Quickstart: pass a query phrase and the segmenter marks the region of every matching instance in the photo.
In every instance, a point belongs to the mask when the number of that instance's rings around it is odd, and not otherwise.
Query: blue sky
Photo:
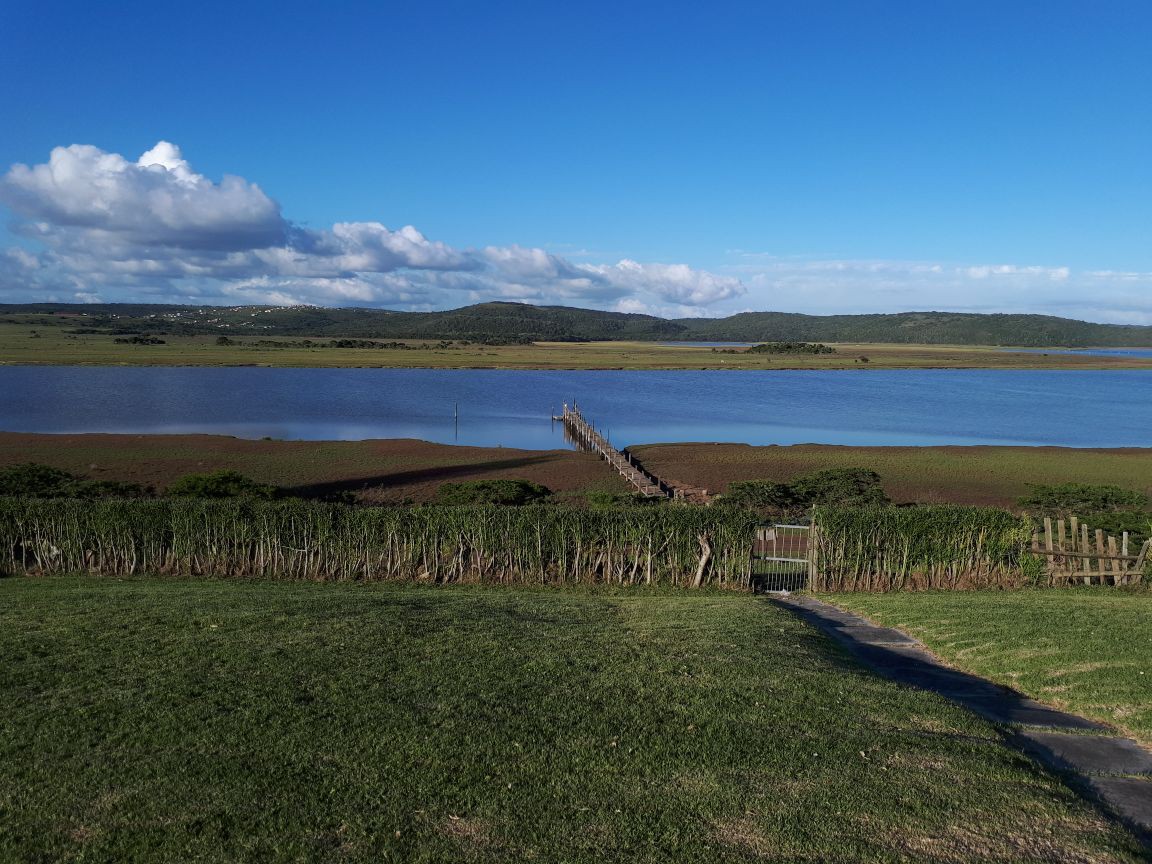
[[[184,6],[9,1],[0,11],[0,188],[7,230],[0,238],[0,300],[54,299],[314,303],[436,309],[486,299],[517,299],[676,314],[715,315],[752,308],[826,313],[936,308],[1045,313],[1152,324],[1152,4],[1131,0],[1015,2],[503,3],[206,3]],[[176,146],[151,157],[158,170],[136,162],[162,140]],[[226,174],[244,179],[229,192],[219,185]],[[88,145],[54,160],[53,149]]]

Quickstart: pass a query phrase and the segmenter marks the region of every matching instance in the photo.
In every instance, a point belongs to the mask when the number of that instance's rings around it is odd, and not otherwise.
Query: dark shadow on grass
[[[887,644],[856,639],[850,630],[842,629],[866,623],[851,613],[823,612],[796,602],[773,600],[773,604],[793,614],[830,638],[869,671],[903,684],[934,692],[973,709],[987,717],[989,712],[979,710],[987,702],[995,702],[995,708],[988,711],[998,714],[1029,708],[1037,705],[1021,693],[974,675],[944,666],[922,647],[914,642],[903,644]]]
[[[1109,794],[1092,784],[1103,780],[1069,770],[1057,760],[1042,757],[1022,746],[1017,729],[1035,727],[1040,731],[1074,734],[1111,732],[1107,726],[1039,703],[1013,689],[944,665],[919,644],[876,641],[899,636],[899,632],[871,626],[859,616],[801,597],[773,599],[771,603],[809,624],[830,643],[826,656],[835,652],[842,658],[839,664],[855,667],[858,673],[878,675],[903,685],[931,692],[975,713],[994,724],[1005,747],[1028,753],[1036,770],[1051,772],[1084,798],[1124,824],[1147,846],[1152,850],[1152,834],[1142,822],[1134,818],[1116,798],[1116,794],[1146,795],[1146,786],[1139,794],[1127,792]],[[886,638],[885,631],[895,636]]]
[[[286,494],[307,498],[328,496],[345,492],[354,492],[381,487],[386,488],[456,479],[462,477],[485,475],[493,472],[511,470],[531,466],[547,464],[559,460],[553,454],[512,459],[430,467],[373,476],[305,484],[285,488]]]

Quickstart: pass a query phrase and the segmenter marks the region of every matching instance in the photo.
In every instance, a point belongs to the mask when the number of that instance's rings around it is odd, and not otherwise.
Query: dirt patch
[[[737,848],[762,859],[779,860],[784,853],[778,839],[748,816],[737,819],[719,823],[714,828],[716,839],[726,846]]]
[[[443,445],[411,439],[353,441],[258,441],[211,435],[124,435],[102,434],[52,435],[0,433],[0,467],[31,461],[46,464],[93,478],[142,483],[160,490],[185,474],[223,469],[236,470],[256,480],[312,495],[351,491],[368,503],[424,502],[431,499],[440,483],[482,479],[521,478],[545,485],[562,496],[574,496],[589,490],[628,492],[625,482],[597,455],[566,450],[540,451]]]
[[[1013,862],[1025,860],[1066,862],[1070,864],[1111,864],[1125,859],[1075,848],[1068,838],[1106,831],[1107,827],[1102,819],[1093,821],[1085,819],[1074,825],[1063,826],[1059,836],[1046,823],[1023,824],[1015,831],[986,834],[967,826],[953,826],[938,834],[929,835],[903,834],[893,838],[892,848],[901,849],[917,857],[937,862]]]
[[[493,840],[489,826],[481,820],[471,818],[450,816],[442,823],[441,831],[459,842],[466,847],[475,848],[486,848],[492,845]]]

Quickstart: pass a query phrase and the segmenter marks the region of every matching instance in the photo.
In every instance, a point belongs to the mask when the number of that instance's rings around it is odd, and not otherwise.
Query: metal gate
[[[756,591],[792,591],[804,589],[808,584],[810,568],[809,543],[811,526],[787,524],[762,525],[758,528],[752,551],[752,585]]]

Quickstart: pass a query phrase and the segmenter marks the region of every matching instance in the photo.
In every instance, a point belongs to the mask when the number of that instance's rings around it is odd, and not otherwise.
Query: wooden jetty
[[[599,454],[644,497],[665,497],[680,500],[707,501],[707,490],[678,487],[664,482],[644,469],[627,451],[618,450],[582,415],[577,406],[564,404],[562,415],[553,415],[553,420],[563,423],[569,436],[579,447]]]

